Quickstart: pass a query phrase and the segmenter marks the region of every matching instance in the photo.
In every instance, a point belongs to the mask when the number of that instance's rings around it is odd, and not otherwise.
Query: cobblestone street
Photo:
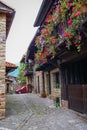
[[[87,120],[78,114],[78,113],[71,110],[60,108],[55,108],[52,101],[50,99],[46,98],[41,98],[38,96],[34,94],[14,94],[10,95],[7,95],[6,113],[6,118],[2,120],[0,120],[0,130],[87,130]]]

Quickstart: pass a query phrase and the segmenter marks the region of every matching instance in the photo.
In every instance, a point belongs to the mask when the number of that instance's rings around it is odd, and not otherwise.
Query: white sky
[[[3,0],[1,1],[7,4],[7,5],[12,7],[16,12],[15,17],[12,24],[8,37],[6,43],[6,61],[14,63],[16,63],[20,62],[21,59],[24,53],[26,52],[30,42],[31,42],[32,39],[37,29],[36,27],[33,27],[34,22],[36,18],[38,12],[41,4],[42,2],[42,0]]]

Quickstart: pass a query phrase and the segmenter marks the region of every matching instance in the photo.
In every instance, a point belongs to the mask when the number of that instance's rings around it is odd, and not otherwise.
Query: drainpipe
[[[50,71],[48,71],[49,79],[48,83],[49,81],[49,94],[51,94],[51,80],[50,75]]]
[[[33,72],[34,84],[34,92],[38,91],[37,90],[36,79],[36,74],[35,65],[33,68]]]
[[[44,72],[42,72],[42,76],[43,88],[43,93],[45,93],[45,87],[44,76]]]

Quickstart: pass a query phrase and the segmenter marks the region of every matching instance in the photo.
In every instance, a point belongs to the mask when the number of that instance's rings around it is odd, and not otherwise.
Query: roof
[[[16,68],[18,67],[14,64],[9,62],[6,62],[6,67],[12,67]]]
[[[13,82],[14,81],[8,78],[5,78],[5,81],[9,82]]]
[[[24,54],[21,59],[20,61],[21,63],[25,63],[26,55],[27,54]]]
[[[56,0],[50,0],[50,3],[49,0],[43,0],[42,4],[41,5],[38,13],[36,19],[34,23],[34,27],[41,26],[45,19],[47,15],[47,14],[49,11],[52,5],[55,1]]]
[[[15,10],[10,7],[4,3],[2,2],[0,2],[0,11],[1,13],[5,13],[6,15],[6,37],[7,37],[11,26],[15,15]]]
[[[38,36],[40,32],[40,28],[38,28],[32,40],[29,45],[28,50],[27,48],[26,61],[27,63],[29,59],[34,60],[34,53],[38,50],[36,45],[35,44],[35,40],[37,36]]]
[[[14,64],[9,62],[6,62],[6,73],[12,72],[13,71],[19,67]]]

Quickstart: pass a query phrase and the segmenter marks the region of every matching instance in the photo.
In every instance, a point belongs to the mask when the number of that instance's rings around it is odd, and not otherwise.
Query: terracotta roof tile
[[[6,67],[18,68],[16,67],[19,67],[14,64],[9,62],[6,62]]]

